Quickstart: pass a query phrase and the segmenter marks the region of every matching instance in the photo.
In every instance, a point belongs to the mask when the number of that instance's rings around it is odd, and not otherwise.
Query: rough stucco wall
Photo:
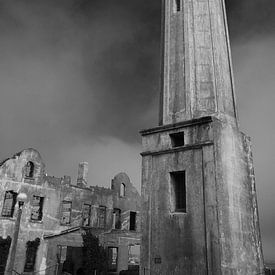
[[[251,164],[250,153],[244,141],[244,135],[239,132],[237,128],[229,124],[224,124],[217,121],[215,124],[215,134],[217,142],[215,147],[216,169],[218,184],[218,188],[217,192],[218,196],[219,220],[219,227],[221,242],[221,262],[223,275],[229,272],[243,272],[243,274],[256,274],[263,271],[263,258],[261,250],[259,231],[259,224],[254,219],[258,220],[255,194],[254,189],[254,184],[252,180],[250,168]]]
[[[151,265],[151,270],[157,274],[165,274],[169,271],[173,274],[199,274],[205,272],[206,267],[205,258],[205,233],[203,225],[204,221],[203,193],[202,174],[202,158],[200,150],[180,152],[174,154],[168,154],[164,156],[159,156],[153,157],[152,195],[152,225],[151,229],[152,233],[151,239],[152,243],[151,253],[152,261],[159,256],[163,259],[161,264]],[[184,170],[186,174],[187,210],[187,214],[181,213],[172,213],[170,203],[171,193],[171,188],[169,184],[169,172],[176,171],[182,171]]]
[[[143,156],[142,187],[142,260],[141,270],[147,274],[206,274],[207,265],[206,252],[206,233],[205,231],[203,167],[202,152],[201,148],[193,148],[192,145],[207,142],[212,139],[212,130],[209,124],[202,125],[197,124],[176,129],[165,130],[143,136],[143,142],[145,151]],[[169,173],[174,171],[185,171],[186,175],[187,207],[187,213],[173,213],[171,206],[171,192],[170,175]],[[185,132],[186,149],[182,150],[173,150],[169,134],[183,131]],[[154,262],[158,257],[162,263]]]

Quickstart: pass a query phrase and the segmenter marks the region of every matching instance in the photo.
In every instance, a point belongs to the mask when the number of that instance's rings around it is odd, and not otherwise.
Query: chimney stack
[[[87,186],[88,178],[88,162],[81,162],[80,164],[79,162],[78,171],[77,186],[81,187],[85,187]]]

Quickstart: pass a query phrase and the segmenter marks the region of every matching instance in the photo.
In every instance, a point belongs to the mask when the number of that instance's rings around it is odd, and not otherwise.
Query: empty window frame
[[[117,208],[116,207],[113,211],[113,228],[116,229],[121,229],[121,210]]]
[[[97,227],[100,228],[105,228],[106,220],[106,207],[104,206],[99,206],[98,210],[97,221]]]
[[[117,270],[118,254],[118,248],[116,247],[108,247],[108,271],[112,272],[116,272]]]
[[[136,212],[134,212],[130,211],[130,217],[129,230],[131,231],[135,231],[136,229]]]
[[[83,209],[82,216],[83,214],[82,225],[85,226],[90,226],[90,222],[91,210],[91,205],[89,204],[85,204],[83,205]]]
[[[2,216],[5,217],[13,217],[14,211],[14,210],[16,203],[17,193],[16,193],[12,191],[7,191],[5,194],[3,206],[2,211]]]
[[[130,244],[128,247],[128,270],[132,270],[138,268],[136,267],[140,265],[140,245],[134,245]]]
[[[174,0],[174,6],[175,6],[174,10],[177,12],[181,11],[181,0]]]
[[[171,207],[173,212],[179,212],[186,213],[186,175],[185,171],[181,171],[177,172],[171,172],[170,174],[171,188]]]
[[[43,216],[43,207],[44,197],[36,196],[35,195],[33,196],[32,205],[31,220],[34,221],[41,221]]]
[[[26,247],[27,245],[26,255],[26,259],[24,268],[24,272],[33,272],[35,268],[35,264],[38,247],[40,243],[40,239],[38,238],[37,238],[33,241],[28,241]]]
[[[185,139],[184,132],[178,132],[180,133],[176,133],[170,134],[171,141],[172,147],[177,147],[186,145],[185,144]]]
[[[27,163],[25,167],[25,177],[28,178],[33,178],[34,174],[34,163],[30,161],[28,162]]]
[[[121,183],[120,186],[120,197],[124,197],[125,195],[126,188],[124,183]]]
[[[61,224],[64,225],[68,225],[70,224],[71,216],[72,202],[70,201],[62,201],[62,205],[61,218]]]

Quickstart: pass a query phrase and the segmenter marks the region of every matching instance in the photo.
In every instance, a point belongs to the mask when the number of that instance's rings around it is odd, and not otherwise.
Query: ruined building
[[[263,274],[263,258],[261,246],[254,174],[250,139],[240,131],[237,114],[224,0],[163,0],[162,41],[163,50],[162,71],[162,84],[160,110],[160,122],[158,127],[142,131],[143,148],[142,173],[142,236],[141,269],[142,274],[176,274],[180,275],[219,274]]]
[[[82,267],[82,249],[83,241],[81,235],[84,229],[90,229],[99,239],[102,245],[107,248],[109,257],[108,267],[111,274],[118,274],[120,270],[128,269],[128,265],[137,264],[138,250],[140,243],[140,220],[139,216],[140,206],[140,196],[128,177],[125,173],[120,173],[113,178],[110,189],[94,186],[88,186],[87,174],[88,170],[88,164],[84,162],[79,165],[77,184],[72,183],[70,177],[56,178],[46,174],[45,166],[39,153],[32,149],[27,149],[2,162],[0,166],[0,240],[1,244],[0,267],[0,274],[3,274],[10,243],[13,233],[18,207],[16,203],[16,198],[19,193],[27,193],[27,199],[23,208],[14,268],[17,272],[27,274],[61,274],[62,270],[68,271],[72,274],[76,274],[78,269]]]

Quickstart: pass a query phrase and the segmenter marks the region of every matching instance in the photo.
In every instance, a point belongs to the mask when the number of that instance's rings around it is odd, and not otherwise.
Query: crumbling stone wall
[[[105,188],[94,186],[88,187],[85,180],[85,184],[72,184],[70,177],[66,176],[62,178],[58,178],[46,175],[45,170],[45,165],[39,153],[33,149],[27,149],[2,162],[0,168],[0,210],[2,211],[6,191],[12,191],[18,194],[23,192],[27,194],[27,200],[24,205],[16,254],[15,271],[23,272],[26,254],[26,242],[35,240],[38,237],[40,240],[36,260],[35,270],[46,270],[45,273],[49,274],[53,274],[52,268],[47,271],[47,268],[57,263],[57,245],[72,245],[78,247],[82,246],[81,231],[75,232],[74,243],[70,239],[72,235],[69,230],[76,228],[81,228],[83,221],[83,205],[88,203],[91,207],[90,220],[89,228],[93,228],[98,236],[102,235],[101,240],[106,246],[110,245],[121,246],[119,243],[121,238],[129,239],[127,245],[132,242],[139,243],[140,241],[139,231],[140,227],[139,217],[140,203],[140,196],[128,177],[125,173],[119,173],[113,180],[113,188]],[[0,235],[3,238],[12,237],[14,225],[18,210],[16,204],[13,217],[2,217],[0,211]],[[35,221],[31,219],[33,196],[43,197],[43,213],[42,220]],[[61,225],[62,205],[62,201],[70,201],[72,205],[70,223],[67,225]],[[99,206],[106,206],[106,223],[104,228],[100,229],[97,228],[97,214]],[[120,230],[113,228],[113,209],[118,207],[121,211],[121,222],[123,226]],[[129,214],[131,210],[137,213],[136,220],[137,225],[135,232],[129,232]],[[28,162],[32,162],[34,166],[33,177],[26,177],[26,166]],[[118,189],[122,180],[125,184],[125,196],[119,196]],[[125,267],[126,264],[120,263],[119,267]],[[125,247],[123,252],[129,251]]]

